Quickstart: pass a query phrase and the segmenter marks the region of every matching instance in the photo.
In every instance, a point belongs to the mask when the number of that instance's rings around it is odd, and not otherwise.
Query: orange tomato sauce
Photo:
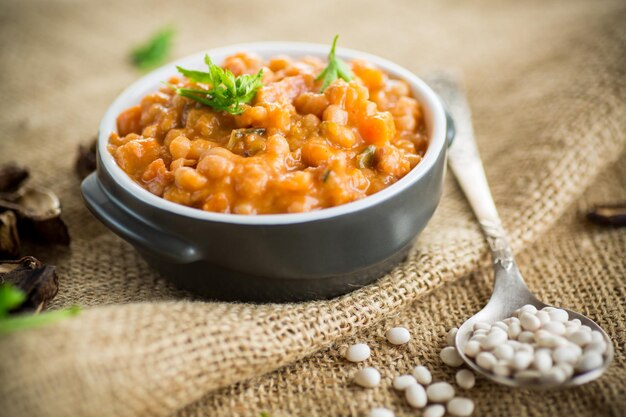
[[[336,80],[321,93],[321,81],[314,80],[327,64],[316,57],[294,60],[282,55],[265,62],[253,54],[239,53],[226,58],[222,65],[237,75],[264,70],[263,84],[252,101],[239,116],[217,111],[176,94],[171,87],[166,86],[142,99],[141,103],[122,112],[117,119],[117,132],[111,133],[108,148],[121,169],[145,189],[170,201],[207,211],[240,214],[262,214],[303,212],[336,206],[364,198],[395,183],[420,162],[428,145],[420,104],[410,96],[410,89],[406,81],[393,79],[383,71],[364,61],[349,62],[355,76],[352,81]],[[188,79],[173,77],[169,82],[178,86],[195,87]]]

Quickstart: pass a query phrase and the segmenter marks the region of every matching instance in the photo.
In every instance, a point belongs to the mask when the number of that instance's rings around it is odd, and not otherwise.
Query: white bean
[[[507,343],[505,344],[501,344],[495,347],[494,351],[493,352],[496,357],[497,358],[501,360],[507,360],[507,361],[512,359],[515,353],[514,347]]]
[[[508,328],[507,332],[508,338],[513,339],[517,338],[522,331],[521,324],[519,323],[511,323]]]
[[[552,321],[555,321],[564,323],[568,321],[569,316],[567,312],[568,311],[566,311],[562,309],[555,309],[548,312]],[[574,319],[577,320],[579,319]]]
[[[393,380],[393,385],[394,389],[401,391],[405,390],[407,387],[413,384],[416,384],[417,382],[415,377],[411,375],[399,375],[401,376],[396,376]]]
[[[524,344],[528,344],[532,343],[535,339],[535,336],[533,332],[529,331],[523,331],[518,335],[517,340],[520,342]]]
[[[386,337],[389,342],[394,345],[400,345],[408,343],[411,337],[409,332],[406,328],[402,327],[395,327],[390,329],[386,333]]]
[[[495,328],[498,328],[506,332],[508,329],[508,325],[503,321],[498,321],[494,323],[493,323],[491,331],[492,330]]]
[[[427,405],[427,395],[425,390],[423,386],[419,384],[413,384],[408,387],[405,391],[405,397],[410,406],[414,408],[421,408]]]
[[[492,353],[488,352],[480,352],[476,357],[476,362],[479,366],[488,370],[491,370],[496,363],[497,363],[497,359],[496,358]]]
[[[579,362],[575,368],[581,372],[586,372],[598,368],[602,366],[604,361],[602,355],[594,351],[591,351],[584,354]]]
[[[581,325],[581,329],[578,330],[570,335],[568,338],[571,341],[582,347],[586,345],[590,342],[592,337],[590,332],[583,330]]]
[[[492,370],[491,370],[493,374],[500,376],[508,377],[511,373],[511,368],[508,363],[504,362],[505,361],[500,361],[493,366]]]
[[[426,393],[429,401],[437,403],[441,403],[446,402],[450,400],[454,397],[455,391],[453,387],[449,383],[445,382],[437,382],[427,386]]]
[[[551,355],[549,350],[542,349],[536,352],[533,361],[533,367],[543,373],[548,371],[552,367],[553,363]]]
[[[536,316],[539,319],[542,326],[550,322],[551,320],[549,313],[545,311],[537,311]]]
[[[463,360],[458,353],[457,348],[450,346],[443,348],[440,353],[440,357],[445,364],[452,367],[457,367],[463,365]]]
[[[603,340],[599,340],[601,341],[592,341],[585,346],[584,351],[586,352],[595,351],[598,353],[603,354],[606,352],[607,348],[607,343]]]
[[[395,415],[393,411],[386,408],[378,407],[380,408],[375,408],[370,410],[368,417],[395,417]]]
[[[565,372],[560,368],[555,366],[551,368],[543,374],[541,379],[545,382],[549,384],[559,384],[564,382],[567,378]]]
[[[424,409],[422,416],[425,417],[443,417],[445,413],[446,410],[444,406],[440,404],[435,404],[429,406]]]
[[[481,347],[486,348],[484,349],[490,350],[501,344],[505,343],[508,338],[507,332],[497,327],[492,327],[492,329],[485,340],[481,343]]]
[[[472,358],[474,358],[479,352],[480,354],[481,347],[479,342],[473,340],[469,340],[466,344],[464,348],[464,353],[468,356]]]
[[[446,336],[446,342],[448,346],[454,346],[455,344],[455,338],[458,331],[458,328],[456,327],[452,327],[448,332]]]
[[[370,357],[371,352],[369,346],[363,343],[359,343],[350,346],[347,351],[345,356],[348,361],[355,362],[360,362],[364,361]]]
[[[485,330],[489,331],[491,329],[491,325],[489,323],[483,322],[477,322],[473,325],[473,329],[474,331],[479,330]]]
[[[574,370],[573,366],[567,363],[556,363],[558,364],[554,367],[561,369],[567,378],[570,378],[573,374]]]
[[[530,365],[533,360],[533,354],[523,351],[521,351],[516,353],[513,359],[513,368],[519,371],[527,369]]]
[[[516,380],[524,381],[525,382],[534,380],[539,379],[541,375],[539,371],[535,370],[525,370],[517,372],[514,376]]]
[[[419,365],[414,368],[412,373],[415,378],[417,382],[423,385],[427,385],[431,383],[432,381],[432,376],[430,372],[426,367],[422,365]]]
[[[604,337],[603,335],[600,331],[594,330],[591,333],[591,341],[594,342],[604,341]]]
[[[536,314],[538,310],[537,309],[534,305],[528,304],[527,304],[520,308],[520,314],[525,313]]]
[[[551,321],[547,323],[545,323],[542,327],[543,329],[555,335],[560,335],[558,336],[564,335],[566,330],[565,326],[562,322],[556,321]]]
[[[576,364],[580,357],[581,352],[577,351],[573,346],[579,347],[577,345],[569,344],[568,345],[559,347],[553,351],[552,355],[554,362],[560,363],[562,362],[570,364]]]
[[[524,330],[534,331],[539,329],[541,325],[541,322],[537,316],[528,312],[523,312],[520,316],[520,322]]]
[[[472,400],[467,398],[460,397],[456,397],[451,400],[447,405],[447,409],[448,413],[454,416],[461,417],[468,417],[473,413],[474,409],[474,404]]]
[[[371,367],[367,367],[360,370],[355,374],[354,381],[356,384],[365,388],[370,388],[377,387],[380,383],[381,377],[379,371]]]
[[[462,369],[456,373],[455,378],[457,385],[464,389],[470,389],[474,387],[476,379],[474,373],[466,369]]]

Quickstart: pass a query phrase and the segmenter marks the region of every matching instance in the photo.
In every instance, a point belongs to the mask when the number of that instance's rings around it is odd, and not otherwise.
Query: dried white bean
[[[549,350],[542,349],[536,352],[533,361],[533,367],[543,373],[548,371],[552,367],[553,363],[551,355]]]
[[[443,348],[440,353],[440,357],[445,364],[452,367],[457,367],[463,365],[463,360],[458,353],[457,348],[450,346]]]
[[[529,344],[535,341],[535,336],[533,332],[529,331],[522,331],[518,336],[518,341],[524,344]]]
[[[501,321],[496,321],[498,322],[493,323],[491,331],[492,330],[495,328],[498,328],[506,332],[508,330],[508,326],[505,322]]]
[[[490,350],[501,344],[505,343],[508,339],[507,332],[497,327],[492,327],[492,329],[485,340],[481,343],[481,347],[486,348],[484,349]]]
[[[474,358],[479,352],[480,354],[480,343],[476,341],[472,340],[471,340],[466,343],[466,344],[464,348],[464,353],[468,356],[472,358]]]
[[[486,352],[480,352],[476,357],[476,363],[482,368],[489,370],[494,367],[494,366],[498,361],[494,355],[492,354],[494,353]]]
[[[574,346],[578,347],[580,351],[580,349],[577,345],[569,344],[568,345],[559,347],[554,350],[552,355],[554,362],[560,363],[562,362],[571,364],[575,364],[578,360],[580,356],[581,352],[576,350]]]
[[[492,353],[488,352],[480,352],[476,357],[476,362],[479,366],[488,370],[491,370],[496,363],[497,363],[497,359],[496,358]]]
[[[506,377],[510,376],[512,370],[508,363],[504,361],[500,361],[493,366],[492,370],[491,370],[493,374]]]
[[[496,357],[497,358],[501,360],[507,360],[507,361],[512,359],[515,353],[515,351],[513,347],[508,343],[504,343],[506,344],[501,344],[495,347],[495,348],[493,352]]]
[[[591,332],[590,332],[583,330],[581,325],[581,329],[578,330],[569,336],[568,339],[573,342],[582,347],[586,345],[590,342],[591,342]]]
[[[570,378],[573,374],[574,373],[574,369],[573,366],[567,363],[556,363],[558,364],[554,367],[561,369],[566,376],[566,378]]]
[[[552,321],[555,321],[564,323],[568,321],[569,317],[568,312],[562,309],[555,309],[548,312]]]
[[[513,339],[517,338],[522,331],[521,324],[517,323],[511,323],[508,328],[507,332],[508,338]]]
[[[435,404],[429,406],[424,409],[422,416],[425,417],[443,417],[445,413],[446,410],[444,406],[440,404]]]
[[[520,314],[525,313],[536,314],[538,310],[537,309],[534,305],[528,304],[520,308]]]
[[[381,377],[379,371],[371,367],[367,367],[360,370],[355,374],[354,381],[356,384],[365,388],[372,388],[378,386],[380,383]]]
[[[448,413],[454,416],[461,417],[468,417],[473,413],[474,409],[474,404],[472,400],[467,398],[460,397],[456,397],[451,400],[447,405],[447,409]]]
[[[542,327],[543,329],[555,335],[564,335],[566,330],[565,326],[562,322],[556,321],[551,321],[547,323],[545,323]]]
[[[370,357],[371,351],[368,345],[363,343],[359,343],[350,346],[347,351],[345,356],[348,361],[355,362],[359,362],[364,361]]]
[[[601,367],[604,361],[602,355],[595,351],[591,351],[584,354],[579,362],[575,368],[581,372],[585,372]]]
[[[415,378],[417,382],[423,385],[427,385],[431,383],[432,381],[432,376],[430,372],[426,367],[422,365],[419,365],[414,368],[412,373]]]
[[[378,407],[380,408],[377,408],[371,409],[368,416],[371,417],[395,417],[395,415],[393,411],[386,408]]]
[[[409,385],[416,384],[417,382],[415,377],[411,375],[399,375],[401,376],[396,376],[393,380],[393,387],[397,390],[402,391],[406,389]]]
[[[446,402],[450,400],[454,397],[455,391],[453,387],[449,383],[445,382],[437,382],[427,386],[426,393],[429,401],[437,403],[441,403]]]
[[[520,322],[524,330],[534,331],[540,329],[541,323],[538,317],[528,312],[522,312],[520,316]]]
[[[394,345],[400,345],[408,343],[411,337],[409,332],[406,328],[402,327],[395,327],[390,329],[386,333],[386,337],[389,342]]]
[[[475,341],[479,343],[482,343],[483,340],[486,339],[487,335],[485,334],[479,334],[477,335],[473,335],[470,339],[471,341]]]
[[[604,354],[605,351],[606,353],[607,347],[607,343],[603,340],[599,340],[601,341],[592,341],[585,346],[584,350],[585,352],[596,351],[597,353]]]
[[[457,327],[453,327],[453,328],[449,330],[446,336],[446,342],[448,346],[454,346],[455,344],[455,338],[458,331],[458,329]]]
[[[530,365],[533,360],[533,355],[530,353],[524,351],[520,351],[515,354],[512,364],[514,369],[521,371],[527,369]]]
[[[539,319],[542,326],[550,322],[551,320],[549,313],[545,311],[536,311],[538,312],[534,315]]]
[[[410,386],[405,390],[405,397],[410,406],[414,408],[421,408],[427,405],[427,394],[423,386],[419,384],[414,384]]]
[[[559,367],[556,366],[551,368],[543,374],[541,380],[549,384],[559,384],[564,382],[567,378],[565,372]]]
[[[600,331],[594,330],[591,333],[591,342],[597,342],[601,341],[604,342],[604,338],[603,334]]]
[[[483,322],[477,322],[473,325],[473,329],[474,331],[479,330],[485,330],[489,331],[491,329],[491,325],[489,323]]]
[[[470,389],[474,387],[476,379],[475,374],[470,371],[466,369],[462,369],[457,372],[455,376],[456,381],[459,386],[464,389]]]
[[[525,382],[534,380],[539,379],[541,375],[539,371],[535,370],[525,370],[517,372],[514,376],[516,380],[524,381]]]

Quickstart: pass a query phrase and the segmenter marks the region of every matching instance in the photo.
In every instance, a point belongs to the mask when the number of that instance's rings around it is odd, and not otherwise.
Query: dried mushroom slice
[[[13,211],[7,211],[0,213],[0,259],[13,259],[18,257],[20,252],[20,243],[17,224],[17,218]]]
[[[0,261],[0,283],[10,283],[24,292],[27,298],[20,308],[12,312],[20,312],[29,310],[40,311],[55,297],[58,291],[58,278],[56,274],[54,266],[45,265],[34,257],[28,256],[16,261]]]
[[[42,240],[49,243],[69,244],[69,236],[67,228],[60,216],[61,212],[60,202],[57,196],[49,190],[32,188],[24,188],[14,195],[5,195],[0,198],[0,208],[10,209],[16,212],[20,218],[20,231],[27,235],[30,235],[37,240]]]
[[[97,162],[97,137],[87,146],[83,145],[79,145],[77,158],[75,164],[75,170],[77,175],[81,180],[88,176],[91,173],[96,170]]]
[[[29,174],[28,169],[21,167],[14,163],[10,163],[0,167],[0,193],[12,193],[17,191],[25,180],[28,178]]]

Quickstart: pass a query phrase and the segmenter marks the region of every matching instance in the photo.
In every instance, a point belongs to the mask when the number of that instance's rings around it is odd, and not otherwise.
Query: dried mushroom
[[[11,312],[33,311],[40,312],[55,297],[58,291],[58,278],[56,274],[54,266],[45,265],[34,257],[28,256],[16,261],[4,261],[0,262],[0,284],[8,283],[22,291],[26,297],[24,301],[19,308]]]
[[[75,170],[78,176],[81,180],[88,176],[91,173],[96,170],[97,162],[97,138],[92,140],[89,146],[79,145],[78,153],[75,164]]]
[[[6,211],[0,214],[0,259],[13,259],[19,256],[20,250],[20,243],[17,225],[17,219],[15,215],[12,211]]]
[[[17,191],[20,187],[23,182],[28,178],[29,174],[28,170],[13,163],[10,163],[0,167],[0,193],[11,193]]]
[[[622,227],[626,226],[626,203],[614,204],[598,205],[592,208],[587,214],[588,220],[599,224],[617,227]]]
[[[0,167],[0,259],[7,258],[14,259],[19,256],[20,244],[20,237],[28,237],[40,242],[68,245],[70,240],[67,228],[60,216],[61,212],[60,202],[57,196],[49,190],[31,188],[23,186],[23,182],[28,176],[28,171],[13,164],[8,164]]]

